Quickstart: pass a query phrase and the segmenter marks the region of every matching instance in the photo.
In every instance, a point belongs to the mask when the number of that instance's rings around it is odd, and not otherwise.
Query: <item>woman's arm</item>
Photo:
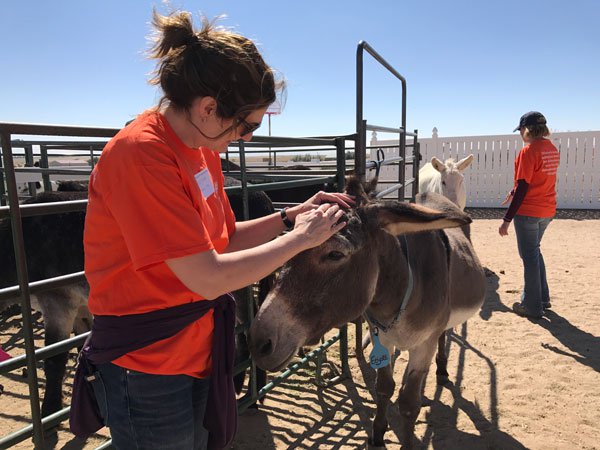
[[[527,182],[522,179],[518,179],[517,183],[511,203],[505,214],[503,220],[506,222],[511,222],[522,203],[526,195],[529,186]]]
[[[503,221],[499,229],[499,233],[502,237],[508,235],[508,229],[511,222],[522,203],[524,199],[529,186],[524,179],[518,179],[516,188],[511,191],[511,203],[504,216]]]
[[[230,238],[229,244],[225,251],[226,253],[230,253],[251,248],[265,243],[271,240],[283,232],[287,228],[282,221],[279,211],[277,213],[251,220],[242,222],[236,222],[236,227],[235,232]]]
[[[255,247],[230,253],[219,254],[213,250],[177,258],[166,260],[166,264],[186,287],[206,299],[213,299],[227,292],[236,290],[251,284],[271,273],[295,255],[305,250],[319,245],[345,226],[345,222],[337,223],[343,214],[338,205],[324,204],[316,209],[300,214],[295,218],[296,224],[292,231],[276,239]]]

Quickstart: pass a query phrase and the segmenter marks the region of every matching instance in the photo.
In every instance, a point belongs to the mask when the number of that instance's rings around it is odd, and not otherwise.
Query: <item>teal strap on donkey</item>
[[[398,322],[406,308],[408,301],[412,294],[414,283],[413,275],[409,260],[408,244],[405,236],[403,236],[406,249],[405,253],[408,267],[408,285],[400,308],[391,322],[387,325],[380,322],[371,315],[368,310],[364,313],[372,331],[372,342],[373,348],[369,356],[370,364],[374,369],[379,369],[387,366],[391,360],[389,350],[380,342],[379,335],[379,331],[386,333]]]

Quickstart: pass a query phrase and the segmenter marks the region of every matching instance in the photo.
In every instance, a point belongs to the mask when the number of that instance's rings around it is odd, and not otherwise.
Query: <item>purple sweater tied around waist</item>
[[[74,381],[72,401],[70,413],[70,429],[76,436],[87,437],[104,426],[90,381],[94,380],[95,365],[110,362],[126,354],[145,347],[174,335],[203,316],[210,309],[214,308],[214,330],[212,354],[212,371],[204,424],[209,433],[208,449],[222,449],[230,446],[237,429],[237,404],[233,382],[235,310],[235,300],[231,294],[226,294],[213,301],[198,301],[146,313],[121,316],[95,316],[91,333],[80,352]]]

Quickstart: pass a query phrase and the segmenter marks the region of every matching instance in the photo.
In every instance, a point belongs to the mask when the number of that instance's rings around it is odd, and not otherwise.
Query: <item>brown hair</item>
[[[550,135],[550,131],[545,123],[541,125],[533,125],[525,126],[524,129],[523,137],[532,140],[541,138],[546,137]]]
[[[149,57],[158,60],[156,69],[150,83],[161,86],[164,94],[160,101],[159,106],[166,101],[176,108],[187,111],[195,98],[207,96],[213,97],[217,102],[217,114],[222,118],[242,117],[255,110],[268,106],[276,100],[276,93],[285,89],[284,81],[275,81],[274,72],[265,62],[252,41],[238,34],[217,27],[202,16],[202,28],[199,32],[194,30],[190,13],[182,11],[173,12],[166,16],[161,15],[153,11],[153,25],[157,34],[154,44],[149,53]]]

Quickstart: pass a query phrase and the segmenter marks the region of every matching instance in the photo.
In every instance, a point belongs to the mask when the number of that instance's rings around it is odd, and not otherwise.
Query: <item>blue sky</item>
[[[407,127],[428,138],[434,125],[442,136],[478,135],[511,133],[522,113],[534,109],[544,112],[553,131],[600,130],[600,2],[573,0],[436,1],[418,0],[345,1],[181,0],[172,2],[170,6],[194,12],[196,21],[201,10],[209,19],[222,13],[228,16],[220,23],[256,40],[267,62],[280,71],[288,81],[287,102],[283,114],[272,118],[272,135],[284,136],[348,134],[355,130],[355,59],[357,42],[364,39],[408,80]],[[82,0],[47,1],[3,0],[0,18],[0,44],[3,64],[0,73],[0,121],[120,127],[134,115],[155,104],[160,94],[146,82],[154,64],[145,58],[152,6],[165,13],[166,7],[160,1]],[[392,127],[400,125],[400,84],[365,54],[365,118],[372,123]],[[258,134],[267,134],[266,122]]]

